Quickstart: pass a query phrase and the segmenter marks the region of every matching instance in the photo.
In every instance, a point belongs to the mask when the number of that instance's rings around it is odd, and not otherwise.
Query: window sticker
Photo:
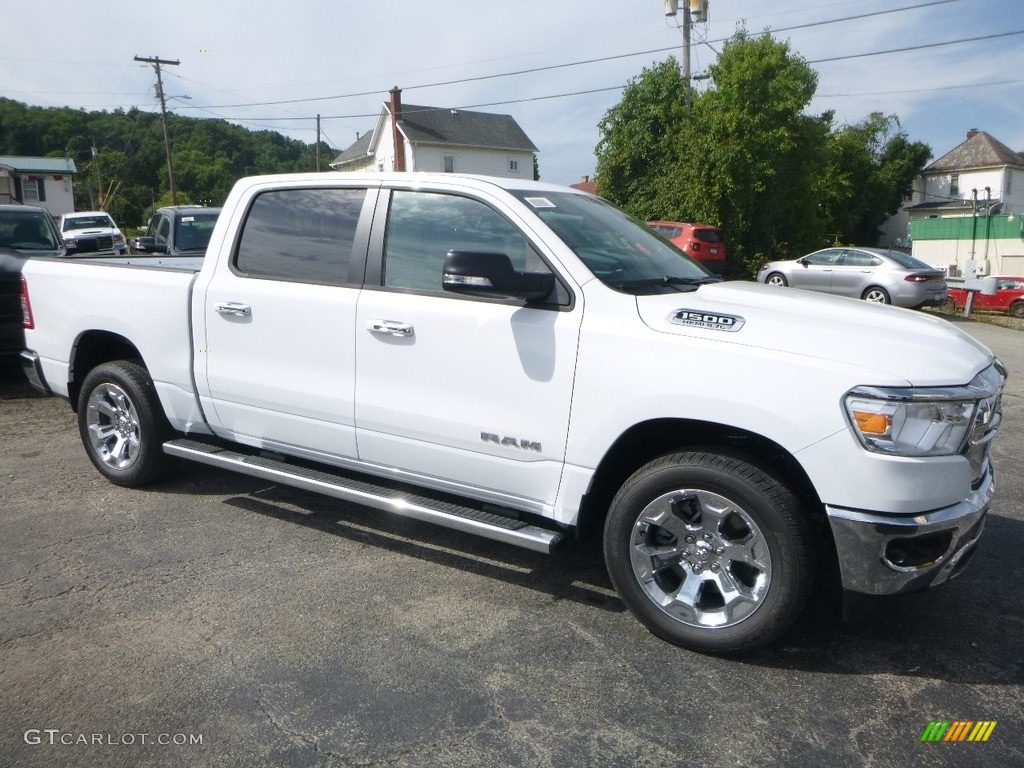
[[[539,197],[526,197],[524,200],[534,208],[554,208],[557,206],[547,198]]]
[[[191,222],[195,221],[195,217],[193,216],[185,216],[180,220],[183,222]]]

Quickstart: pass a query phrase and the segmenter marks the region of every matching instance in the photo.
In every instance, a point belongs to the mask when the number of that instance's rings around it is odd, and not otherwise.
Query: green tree
[[[649,219],[658,216],[656,199],[659,185],[665,176],[672,173],[677,153],[672,149],[680,124],[684,119],[684,83],[674,59],[669,59],[641,73],[627,84],[620,102],[609,110],[599,124],[601,138],[595,151],[597,156],[596,175],[598,193],[640,218]]]
[[[931,157],[931,148],[922,142],[912,142],[902,130],[897,117],[876,112],[856,125],[839,127],[830,137],[828,167],[822,175],[818,193],[825,216],[827,233],[843,242],[870,245],[876,243],[880,225],[898,210],[904,198],[911,190],[914,179]]]
[[[817,196],[818,180],[827,150],[831,114],[805,115],[818,83],[816,73],[784,43],[765,35],[752,37],[741,31],[726,43],[717,63],[709,68],[709,89],[694,96],[691,117],[680,123],[674,139],[673,172],[662,177],[656,200],[661,216],[721,225],[727,234],[733,272],[751,274],[765,259],[791,256],[819,245],[825,227]]]

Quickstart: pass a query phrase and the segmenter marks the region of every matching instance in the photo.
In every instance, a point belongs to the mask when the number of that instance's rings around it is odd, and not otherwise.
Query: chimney
[[[399,130],[398,124],[401,119],[401,90],[396,85],[389,91],[390,97],[390,109],[392,117],[392,135],[395,155],[394,164],[394,171],[403,172],[406,170],[405,161],[405,149],[403,136]]]
[[[587,183],[591,180],[590,179],[589,175],[583,175],[581,179],[581,183]]]
[[[975,128],[971,128],[967,133],[967,139],[970,140],[980,132],[979,129]]]

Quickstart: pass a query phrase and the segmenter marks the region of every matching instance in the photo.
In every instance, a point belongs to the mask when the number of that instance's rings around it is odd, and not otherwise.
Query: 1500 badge
[[[538,452],[542,451],[541,443],[534,441],[506,436],[503,437],[493,433],[485,432],[480,432],[482,442],[497,444],[503,446],[511,447]]]
[[[736,332],[744,325],[745,321],[743,317],[714,313],[710,313],[687,309],[681,309],[675,311],[670,317],[671,323],[685,326],[732,332]]]

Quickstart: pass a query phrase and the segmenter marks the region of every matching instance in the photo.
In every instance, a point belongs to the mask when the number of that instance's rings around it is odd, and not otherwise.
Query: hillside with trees
[[[0,98],[0,155],[71,157],[79,170],[75,183],[76,210],[108,209],[118,222],[129,226],[141,224],[154,205],[170,204],[169,183],[161,116],[140,110],[88,111],[66,108],[33,107],[7,98]],[[316,170],[316,146],[282,136],[275,131],[252,131],[219,119],[200,119],[168,114],[168,122],[178,203],[221,204],[235,181],[242,176],[279,172],[312,171]],[[320,148],[322,169],[338,153],[323,142]]]
[[[789,46],[766,35],[752,37],[741,31],[726,43],[716,64],[709,68],[709,87],[691,94],[691,109],[685,109],[685,85],[674,58],[644,71],[625,88],[621,102],[609,110],[600,124],[601,139],[597,147],[597,192],[639,218],[702,222],[723,227],[728,242],[732,274],[750,276],[760,264],[772,259],[793,258],[835,242],[875,245],[879,226],[895,211],[932,154],[927,144],[911,141],[901,129],[897,116],[875,113],[855,125],[834,125],[833,113],[806,114],[817,87],[817,74]]]

